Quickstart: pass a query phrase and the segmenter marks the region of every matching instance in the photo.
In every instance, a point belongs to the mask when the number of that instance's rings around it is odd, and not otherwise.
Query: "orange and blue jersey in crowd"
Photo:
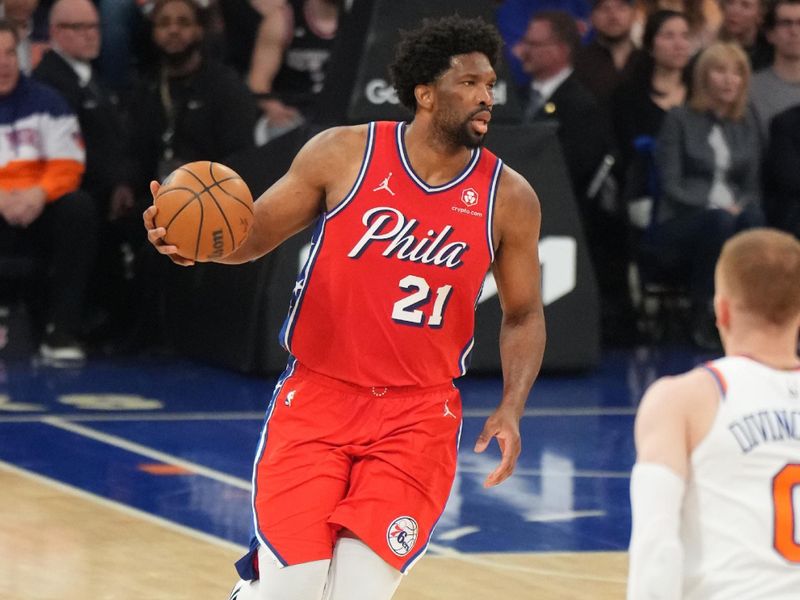
[[[47,200],[51,202],[79,187],[84,170],[85,154],[84,144],[77,118],[65,100],[52,88],[21,75],[18,85],[9,95],[0,98],[0,190],[9,191],[39,186],[45,191]]]

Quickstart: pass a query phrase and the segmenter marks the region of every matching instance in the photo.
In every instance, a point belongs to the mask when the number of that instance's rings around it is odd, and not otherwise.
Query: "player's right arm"
[[[662,600],[680,600],[682,593],[683,565],[683,549],[680,537],[681,514],[691,451],[705,435],[715,412],[718,393],[712,377],[702,369],[696,369],[686,374],[658,380],[646,392],[639,406],[634,429],[637,458],[631,477],[630,492],[631,498],[632,528],[629,552],[628,600],[647,598]]]
[[[344,197],[357,177],[366,144],[367,126],[329,128],[309,140],[298,153],[288,171],[256,200],[254,207],[254,216],[252,229],[242,246],[233,253],[216,261],[228,264],[239,264],[259,258],[272,250],[282,242],[310,225],[326,208],[326,201],[334,203]],[[145,211],[143,217],[149,240],[160,253],[167,255],[177,264],[187,266],[195,262],[178,256],[176,246],[164,244],[165,228],[155,226],[156,207],[152,205]],[[151,182],[151,192],[155,199],[159,186],[158,182]]]

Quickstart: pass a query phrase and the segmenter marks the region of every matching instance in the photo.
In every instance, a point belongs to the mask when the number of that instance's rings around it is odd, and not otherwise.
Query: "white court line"
[[[45,476],[23,469],[0,460],[0,470],[4,470],[67,493],[152,523],[199,540],[230,550],[243,553],[249,549],[242,545],[235,544],[229,541],[171,521],[132,507],[106,498]]]
[[[528,522],[558,522],[571,521],[578,518],[599,517],[606,516],[607,512],[602,510],[583,510],[579,511],[569,511],[558,513],[551,513],[535,515],[524,519]]]
[[[50,417],[41,420],[49,425],[97,440],[165,463],[183,467],[197,473],[242,489],[250,490],[250,482],[242,479],[227,475],[129,441],[56,418]],[[247,551],[244,547],[156,516],[123,504],[109,500],[97,495],[43,476],[23,470],[0,460],[0,468],[23,475],[96,502],[139,517],[198,539],[241,552]],[[428,548],[433,552],[432,557],[440,556],[456,559],[468,564],[510,571],[571,579],[617,583],[625,583],[624,579],[608,578],[505,564],[463,553],[451,548],[430,542]],[[540,556],[548,553],[533,553]]]
[[[238,412],[219,412],[149,413],[101,414],[66,414],[50,415],[50,418],[58,418],[65,421],[76,422],[92,421],[103,422],[147,421],[173,421],[236,420],[263,420],[265,416],[265,411],[242,411]],[[523,417],[533,418],[550,417],[631,416],[636,414],[636,407],[596,408],[532,408],[524,410]],[[0,416],[0,423],[39,422],[48,417],[44,415],[15,415],[11,416]],[[462,415],[466,418],[488,417],[493,413],[493,409],[464,409]]]
[[[43,423],[110,445],[168,464],[180,467],[194,473],[249,492],[251,488],[250,481],[232,476],[222,472],[180,458],[125,439],[120,437],[105,433],[55,417],[42,418]]]
[[[0,469],[48,486],[60,491],[82,498],[100,505],[143,520],[209,544],[240,553],[246,552],[248,548],[188,527],[129,506],[100,496],[36,473],[25,470],[0,460]],[[571,579],[617,583],[625,583],[624,579],[596,577],[589,575],[549,570],[506,564],[462,553],[453,549],[430,542],[428,547],[434,554],[428,554],[432,558],[452,558],[469,564],[503,570]],[[550,553],[532,553],[538,556],[545,556]]]
[[[447,541],[453,541],[470,534],[480,531],[480,528],[475,526],[462,526],[435,536],[437,539]]]
[[[469,554],[465,554],[451,548],[430,542],[428,546],[429,550],[437,553],[430,558],[450,558],[462,561],[468,564],[496,569],[550,577],[557,577],[565,579],[625,584],[628,580],[620,578],[596,576],[573,572],[560,571],[502,563]],[[532,553],[538,556],[546,556],[551,553]],[[551,554],[566,554],[561,552]]]
[[[596,478],[625,479],[630,478],[630,471],[577,470],[548,470],[521,468],[517,467],[513,473],[514,475],[533,476],[547,477],[582,478]],[[462,473],[467,473],[483,475],[488,475],[490,471],[473,467],[458,465],[458,471]]]
[[[162,452],[111,434],[104,433],[88,427],[74,423],[59,417],[44,417],[37,420],[47,424],[104,443],[165,463],[185,468],[189,471],[249,492],[251,488],[251,482],[180,458],[174,455]],[[514,473],[523,476],[592,478],[626,479],[630,477],[630,471],[577,470],[571,471],[563,471],[517,468]],[[489,471],[470,467],[464,467],[458,466],[460,472],[484,475],[488,475]]]

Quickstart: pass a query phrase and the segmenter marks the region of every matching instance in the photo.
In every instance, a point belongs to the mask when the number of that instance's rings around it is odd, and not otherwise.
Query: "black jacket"
[[[576,197],[580,203],[584,202],[588,186],[606,154],[613,153],[613,146],[611,128],[606,115],[595,98],[577,78],[573,73],[560,85],[534,116],[533,122],[554,121],[559,124],[558,135]]]
[[[129,183],[131,175],[130,161],[127,154],[127,140],[120,111],[114,99],[93,76],[87,85],[81,86],[76,71],[54,50],[48,50],[33,73],[34,77],[56,89],[67,101],[77,115],[86,147],[86,168],[81,187],[92,195],[98,203],[106,202],[112,189],[119,183]]]
[[[770,136],[763,167],[763,177],[765,193],[765,210],[769,224],[792,233],[800,238],[800,104],[775,116],[770,125]]]
[[[131,104],[132,146],[137,162],[139,191],[145,193],[149,180],[160,177],[158,166],[166,147],[171,147],[176,165],[199,160],[224,162],[229,155],[254,145],[254,130],[257,114],[257,107],[249,91],[235,72],[218,61],[206,59],[197,71],[187,76],[169,80],[167,107],[164,101],[159,71],[154,72],[137,87]],[[169,131],[169,104],[174,116],[174,135],[169,143],[164,134]]]

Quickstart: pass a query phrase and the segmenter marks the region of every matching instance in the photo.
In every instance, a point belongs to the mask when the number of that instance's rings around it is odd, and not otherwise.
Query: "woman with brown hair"
[[[641,31],[649,17],[660,10],[670,10],[682,13],[686,16],[690,29],[690,37],[692,54],[695,54],[711,43],[715,36],[721,20],[720,8],[715,0],[639,0],[639,12],[641,16],[639,30]],[[634,27],[634,40],[636,32],[636,27]]]
[[[711,309],[714,265],[723,243],[736,232],[763,223],[760,205],[758,131],[747,109],[750,68],[748,58],[736,43],[716,42],[700,54],[694,68],[692,92],[688,106],[675,108],[668,113],[656,143],[655,156],[660,184],[660,195],[653,225],[646,238],[658,264],[666,271],[687,276],[696,317],[693,338],[701,347],[714,343],[715,334]]]

